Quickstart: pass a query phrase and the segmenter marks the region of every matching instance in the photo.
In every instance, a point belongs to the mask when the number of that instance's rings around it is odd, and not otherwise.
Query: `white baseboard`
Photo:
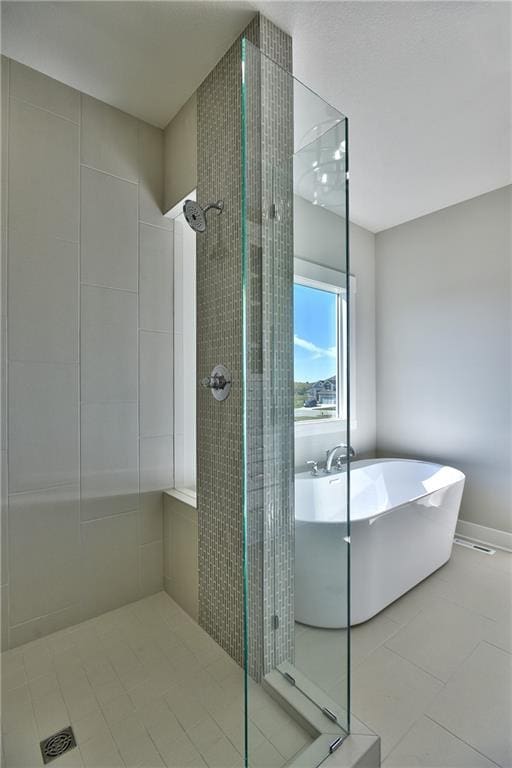
[[[490,545],[496,548],[512,552],[512,533],[484,526],[458,519],[456,530],[457,535],[475,542]]]

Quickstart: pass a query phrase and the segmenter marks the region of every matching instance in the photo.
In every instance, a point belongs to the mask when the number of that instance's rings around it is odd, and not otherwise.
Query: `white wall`
[[[352,223],[350,229],[350,271],[356,278],[355,352],[356,356],[355,387],[352,393],[352,404],[355,411],[357,425],[352,429],[351,442],[359,457],[375,456],[376,442],[375,347],[375,235]],[[300,197],[294,196],[294,236],[295,256],[336,269],[342,268],[344,256],[341,252],[340,229],[344,224],[338,215],[318,206],[314,206]],[[305,461],[313,459],[324,461],[326,450],[345,438],[345,432],[343,428],[338,434],[328,431],[324,433],[297,436],[295,442],[295,465],[298,470],[305,469]]]
[[[2,59],[3,115],[8,115],[8,130],[1,136],[7,162],[2,163],[2,188],[8,197],[7,248],[2,249],[3,263],[7,256],[8,410],[7,464],[8,504],[2,504],[2,563],[4,639],[11,647],[163,588],[163,523],[161,489],[172,484],[172,224],[162,216],[163,188],[163,132],[18,63]]]
[[[468,475],[460,514],[463,520],[504,531],[512,532],[511,315],[511,187],[503,188],[377,234],[377,444],[379,456],[403,456],[431,459],[456,466]]]
[[[164,207],[165,213],[171,209],[197,186],[197,96],[195,92],[164,130],[165,151],[165,174]]]

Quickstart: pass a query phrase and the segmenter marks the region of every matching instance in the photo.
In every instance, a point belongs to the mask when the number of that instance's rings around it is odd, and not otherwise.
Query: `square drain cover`
[[[52,735],[46,739],[40,742],[40,745],[43,761],[46,764],[50,762],[65,753],[76,747],[76,741],[71,725]]]

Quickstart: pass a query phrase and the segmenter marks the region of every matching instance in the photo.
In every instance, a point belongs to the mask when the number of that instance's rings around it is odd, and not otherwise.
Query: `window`
[[[347,336],[347,306],[344,273],[314,264],[295,259],[294,296],[294,405],[295,421],[306,423],[346,419]]]
[[[174,386],[173,390],[174,408],[174,487],[186,495],[194,495],[196,486],[196,402],[195,398],[196,384],[196,234],[186,223],[183,212],[183,200],[167,215],[174,220],[174,363]],[[188,197],[195,200],[195,191]]]

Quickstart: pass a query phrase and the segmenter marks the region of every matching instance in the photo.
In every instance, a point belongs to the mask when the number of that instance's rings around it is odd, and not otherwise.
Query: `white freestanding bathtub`
[[[369,619],[443,565],[450,557],[465,479],[463,473],[451,467],[414,460],[383,459],[351,462],[350,546],[351,624],[358,624]],[[341,628],[347,626],[347,564],[348,550],[347,535],[346,472],[313,476],[309,472],[296,475],[295,492],[296,548],[295,553],[295,617],[298,622],[324,628]]]

